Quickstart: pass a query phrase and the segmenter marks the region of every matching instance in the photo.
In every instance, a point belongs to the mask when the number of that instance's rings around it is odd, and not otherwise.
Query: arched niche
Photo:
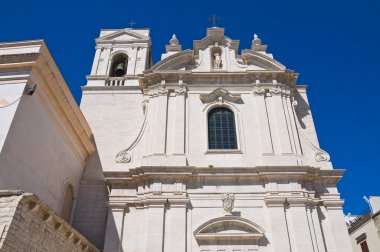
[[[258,225],[246,219],[236,216],[225,216],[223,217],[217,218],[210,220],[203,224],[194,231],[194,235],[199,243],[205,242],[208,244],[213,244],[214,242],[219,244],[224,243],[224,244],[228,243],[235,244],[240,242],[244,244],[246,240],[257,244],[264,236],[264,230]]]
[[[219,46],[215,46],[210,49],[211,67],[211,69],[217,70],[219,69],[223,69],[224,61],[223,63],[222,56],[222,52],[223,54],[222,48],[219,47]]]
[[[61,217],[67,221],[68,222],[70,222],[72,212],[74,203],[74,187],[69,183],[68,182],[65,186],[62,202],[61,213]]]
[[[109,76],[112,77],[122,77],[126,75],[127,71],[128,61],[128,57],[126,54],[122,53],[116,53],[112,58],[110,71]]]

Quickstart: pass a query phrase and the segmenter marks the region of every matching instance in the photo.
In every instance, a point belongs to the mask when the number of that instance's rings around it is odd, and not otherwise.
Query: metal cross
[[[216,27],[216,22],[220,20],[220,18],[213,14],[210,18],[209,16],[209,20],[213,23],[213,27]]]
[[[128,24],[129,24],[132,29],[134,25],[135,25],[137,24],[133,21],[135,20],[131,20],[130,24],[129,22]]]

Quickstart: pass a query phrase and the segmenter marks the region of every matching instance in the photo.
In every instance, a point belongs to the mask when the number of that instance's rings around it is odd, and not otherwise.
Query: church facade
[[[208,28],[205,38],[193,41],[193,49],[184,50],[174,35],[158,63],[152,64],[150,33],[148,29],[102,30],[96,41],[96,51],[91,74],[87,76],[87,85],[83,87],[83,95],[80,107],[92,131],[102,172],[82,184],[73,223],[84,236],[93,238],[91,223],[80,223],[81,216],[105,212],[103,208],[93,209],[83,202],[95,191],[104,187],[99,178],[103,175],[108,191],[106,225],[98,227],[97,232],[104,235],[104,251],[213,252],[295,251],[342,252],[352,251],[342,211],[342,201],[336,187],[345,170],[333,169],[329,154],[320,148],[306,93],[306,86],[296,84],[298,74],[276,61],[255,34],[251,48],[239,51],[239,41],[228,38],[221,27]],[[84,180],[92,175],[88,172]]]

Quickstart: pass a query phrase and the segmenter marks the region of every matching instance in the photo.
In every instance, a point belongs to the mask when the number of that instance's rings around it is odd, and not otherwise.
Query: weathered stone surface
[[[56,214],[45,204],[38,199],[35,195],[31,194],[18,192],[4,193],[0,192],[0,252],[17,251],[39,251],[43,252],[50,251],[97,251],[99,250],[77,231],[70,226],[69,224]]]

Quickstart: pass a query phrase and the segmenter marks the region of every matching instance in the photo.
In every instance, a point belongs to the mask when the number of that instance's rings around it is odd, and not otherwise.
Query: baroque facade
[[[193,252],[352,252],[342,210],[342,201],[336,187],[345,170],[333,169],[329,154],[320,148],[309,105],[305,85],[296,84],[298,74],[288,69],[267,52],[267,46],[255,35],[250,49],[239,51],[239,41],[226,37],[223,28],[208,28],[205,38],[193,42],[193,49],[184,50],[174,34],[159,62],[152,64],[150,29],[124,29],[102,30],[96,41],[96,50],[91,72],[88,76],[79,108],[43,41],[28,41],[0,44],[0,251],[46,251]]]
[[[306,93],[306,85],[296,85],[298,74],[276,61],[255,34],[250,50],[246,49],[239,54],[239,41],[226,37],[223,28],[208,28],[204,39],[194,41],[192,50],[183,50],[174,34],[159,62],[153,65],[151,55],[151,42],[148,29],[102,30],[96,42],[96,51],[93,66],[83,93],[81,109],[92,130],[109,194],[107,223],[105,232],[104,251],[186,251],[190,252],[317,251],[352,252],[342,210],[343,201],[335,187],[345,170],[333,169],[328,153],[320,149]],[[79,202],[94,189],[83,187]],[[83,226],[78,229],[85,235],[92,228]],[[86,204],[75,211],[85,212]]]

